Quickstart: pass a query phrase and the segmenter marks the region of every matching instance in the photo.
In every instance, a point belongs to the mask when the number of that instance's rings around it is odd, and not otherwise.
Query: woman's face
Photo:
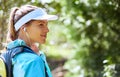
[[[48,31],[49,33],[48,25],[47,27],[48,21],[46,20],[35,20],[30,22],[29,26],[27,26],[27,30],[26,30],[29,36],[31,42],[33,43],[37,42],[41,44],[45,43],[47,35]]]

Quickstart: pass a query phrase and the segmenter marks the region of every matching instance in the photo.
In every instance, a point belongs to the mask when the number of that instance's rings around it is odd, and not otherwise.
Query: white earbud
[[[26,32],[26,28],[24,28],[25,33]]]

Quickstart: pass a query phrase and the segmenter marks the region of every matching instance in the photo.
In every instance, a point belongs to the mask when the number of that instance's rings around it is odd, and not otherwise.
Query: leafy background
[[[120,77],[119,67],[120,67],[119,62],[120,64],[120,51],[119,53],[120,47],[120,21],[119,23],[120,17],[119,18],[120,12],[120,1],[118,0],[0,0],[0,40],[1,44],[0,45],[0,49],[2,49],[2,43],[6,41],[5,40],[7,30],[7,26],[9,14],[11,7],[24,5],[25,4],[30,4],[38,6],[46,9],[46,11],[50,14],[57,14],[60,18],[56,21],[49,22],[49,27],[50,31],[48,35],[47,41],[45,45],[41,45],[42,50],[45,51],[48,58],[50,60],[56,61],[65,59],[65,63],[64,63],[62,68],[67,69],[67,73],[65,73],[64,77]],[[51,65],[53,71],[57,65]],[[59,67],[59,62],[58,64]]]

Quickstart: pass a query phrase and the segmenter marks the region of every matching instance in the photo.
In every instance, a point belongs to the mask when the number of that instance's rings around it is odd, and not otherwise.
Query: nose
[[[49,29],[47,25],[45,31],[47,34],[49,31]]]

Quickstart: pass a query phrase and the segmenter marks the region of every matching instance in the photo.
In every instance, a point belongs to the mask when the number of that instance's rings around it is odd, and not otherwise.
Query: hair
[[[17,21],[22,17],[28,13],[38,8],[38,7],[30,5],[25,5],[23,6],[19,7],[21,8],[17,7],[12,8],[9,19],[8,26],[8,31],[6,40],[7,44],[8,42],[16,40],[18,38],[18,34],[19,30],[17,31],[15,31],[15,27],[14,26]]]

